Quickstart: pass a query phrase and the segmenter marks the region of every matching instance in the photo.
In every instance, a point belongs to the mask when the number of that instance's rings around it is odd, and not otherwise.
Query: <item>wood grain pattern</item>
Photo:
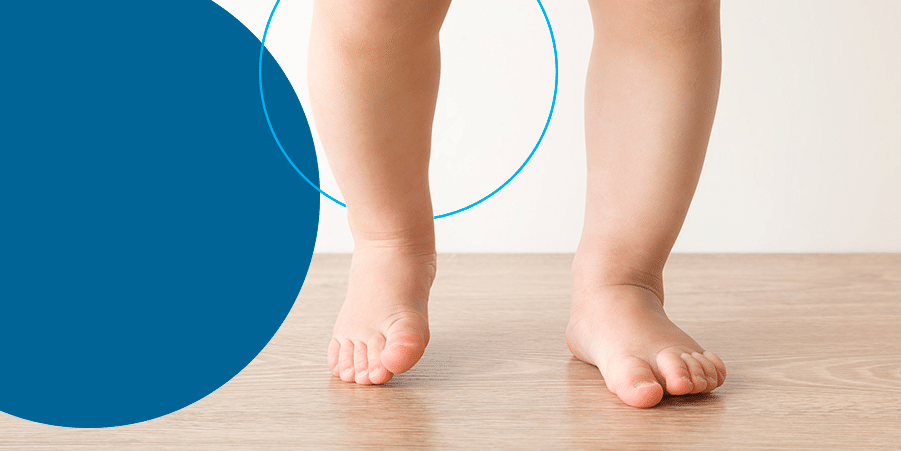
[[[639,410],[626,407],[607,391],[597,370],[572,358],[562,337],[568,317],[570,255],[442,255],[431,301],[432,340],[424,358],[413,370],[380,387],[359,387],[333,378],[324,361],[333,321],[342,303],[349,260],[347,255],[317,255],[293,311],[267,348],[242,372],[214,394],[178,412],[150,422],[105,430],[78,430],[50,427],[0,414],[0,449],[223,449],[675,449],[901,449],[901,254],[761,255],[673,254],[666,271],[666,305],[671,317],[702,344],[722,356],[730,371],[726,384],[711,395],[668,397],[655,409]]]

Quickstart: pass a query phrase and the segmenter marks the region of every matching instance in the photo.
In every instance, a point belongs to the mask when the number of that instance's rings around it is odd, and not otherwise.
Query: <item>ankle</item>
[[[377,250],[392,251],[409,256],[416,256],[428,259],[434,259],[436,255],[434,231],[408,230],[386,232],[366,233],[353,232],[355,252],[363,250]]]
[[[434,220],[431,215],[431,208],[409,214],[370,214],[361,215],[352,210],[348,210],[348,220],[354,241],[355,249],[379,248],[403,250],[413,254],[435,254],[435,243]]]
[[[572,290],[574,299],[584,299],[593,297],[585,295],[585,291],[593,292],[606,287],[629,286],[639,287],[652,293],[662,305],[664,301],[664,290],[662,274],[662,264],[657,268],[649,268],[626,259],[599,252],[584,253],[580,247],[574,259],[572,267]]]

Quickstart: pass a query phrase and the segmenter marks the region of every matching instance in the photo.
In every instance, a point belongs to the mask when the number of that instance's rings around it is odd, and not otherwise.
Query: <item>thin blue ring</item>
[[[537,0],[549,30],[554,52],[555,74],[554,92],[549,115],[537,143],[524,162],[509,179],[485,197],[467,206],[451,212],[434,216],[437,219],[453,215],[467,210],[483,202],[493,196],[511,182],[523,169],[533,156],[542,142],[550,123],[555,107],[558,89],[559,75],[558,52],[552,27],[545,9],[541,0]],[[277,136],[271,123],[266,106],[263,89],[262,76],[262,64],[265,47],[265,42],[271,22],[280,0],[276,0],[267,22],[261,44],[259,63],[259,82],[261,99],[264,113],[272,135],[284,156],[299,175],[311,186],[324,196],[345,208],[347,205],[325,192],[318,186],[312,183],[295,164],[287,154]]]

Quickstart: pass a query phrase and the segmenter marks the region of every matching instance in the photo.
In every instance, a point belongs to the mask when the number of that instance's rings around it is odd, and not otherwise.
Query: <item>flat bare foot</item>
[[[385,383],[395,375],[409,370],[422,356],[429,340],[427,304],[429,292],[436,273],[436,256],[433,245],[417,246],[387,242],[365,242],[357,244],[353,257],[346,300],[339,314],[328,351],[328,363],[333,374],[345,381],[364,385]]]
[[[670,321],[663,309],[661,300],[650,290],[633,285],[594,286],[574,283],[572,311],[566,335],[569,348],[576,357],[599,368],[609,390],[620,398],[627,405],[640,408],[653,407],[661,401],[663,394],[680,395],[709,392],[723,384],[726,376],[725,366],[718,356],[704,349],[692,338]]]

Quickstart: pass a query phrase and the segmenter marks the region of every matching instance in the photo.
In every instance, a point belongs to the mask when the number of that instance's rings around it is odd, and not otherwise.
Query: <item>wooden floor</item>
[[[667,309],[671,317],[704,346],[718,353],[728,365],[728,380],[715,394],[666,398],[658,408],[640,410],[627,407],[607,391],[597,370],[570,357],[563,335],[568,316],[570,255],[442,255],[431,301],[432,340],[422,361],[411,371],[380,387],[361,387],[336,380],[326,367],[325,355],[332,324],[342,301],[349,258],[342,255],[317,255],[293,311],[268,347],[242,372],[214,394],[178,412],[143,424],[103,430],[76,430],[50,427],[0,414],[0,449],[15,449],[361,449],[901,449],[901,254],[787,255],[672,255],[666,274]]]

